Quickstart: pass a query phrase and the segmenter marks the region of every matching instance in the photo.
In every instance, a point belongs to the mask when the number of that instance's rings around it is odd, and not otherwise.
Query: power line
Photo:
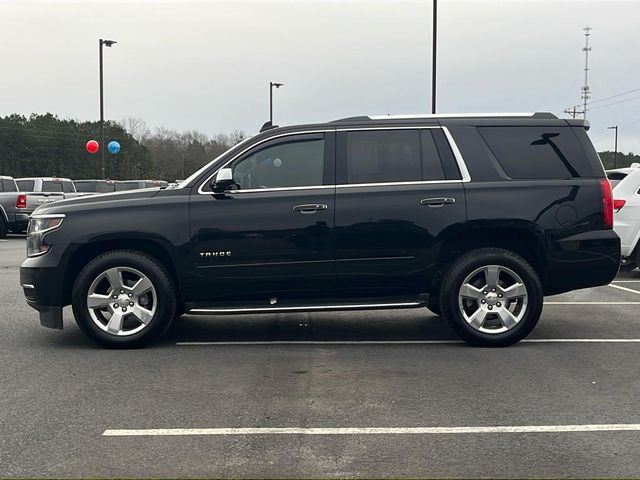
[[[591,110],[601,108],[607,107],[636,100],[640,99],[640,96],[639,96],[628,99],[626,99],[606,104],[602,105],[599,105],[591,108]]]
[[[637,88],[624,92],[599,99],[590,101],[591,104],[600,102],[615,98],[632,93],[639,91],[640,91],[640,88]]]

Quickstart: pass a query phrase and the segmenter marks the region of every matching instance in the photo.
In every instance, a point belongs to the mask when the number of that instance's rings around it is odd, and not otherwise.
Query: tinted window
[[[122,185],[123,185],[122,189],[124,190],[128,190],[137,189],[138,187],[138,182],[123,182]]]
[[[302,140],[292,141],[264,148],[237,162],[233,167],[233,176],[236,183],[243,189],[277,188],[282,187],[315,186],[323,184],[324,159],[324,139]]]
[[[76,190],[79,192],[86,192],[105,193],[112,192],[116,189],[114,183],[108,183],[104,181],[75,181]]]
[[[436,129],[425,129],[420,131],[421,139],[423,180],[441,180],[445,178],[445,175],[440,157],[433,136],[433,131]]]
[[[43,181],[42,184],[42,191],[45,192],[62,192],[63,190],[63,186],[61,181]]]
[[[115,185],[115,191],[123,191],[128,189],[126,185],[121,182],[116,182]]]
[[[18,180],[20,181],[16,181],[16,182],[18,186],[19,190],[27,192],[33,192],[35,183],[34,180]]]
[[[68,181],[63,181],[62,184],[63,192],[67,193],[71,193],[76,191],[75,190],[72,182]]]
[[[375,131],[360,131],[347,133],[347,183],[374,183],[408,181],[422,181],[422,166],[419,130],[377,130]]]
[[[494,154],[496,158],[508,176],[515,179],[560,178],[585,177],[594,176],[593,170],[585,153],[571,127],[479,127],[479,131]]]
[[[2,187],[3,191],[8,192],[13,192],[17,191],[17,189],[16,185],[13,180],[4,180],[0,183],[2,183]]]

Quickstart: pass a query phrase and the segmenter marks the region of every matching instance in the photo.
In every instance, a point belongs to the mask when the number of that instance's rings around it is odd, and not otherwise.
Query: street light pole
[[[285,84],[282,83],[274,82],[270,82],[270,90],[269,95],[270,93],[269,102],[269,108],[270,112],[269,119],[270,125],[273,125],[273,88],[279,88]]]
[[[608,129],[614,129],[615,131],[614,150],[614,168],[617,168],[617,160],[618,140],[618,125],[614,126],[608,127]]]
[[[432,58],[432,114],[436,114],[436,70],[437,64],[436,60],[437,46],[437,0],[433,0],[433,13],[432,17],[433,23]]]
[[[103,45],[110,47],[117,42],[116,41],[99,39],[99,72],[100,94],[100,146],[102,165],[102,178],[105,179],[105,157],[104,134],[104,105],[103,82]]]

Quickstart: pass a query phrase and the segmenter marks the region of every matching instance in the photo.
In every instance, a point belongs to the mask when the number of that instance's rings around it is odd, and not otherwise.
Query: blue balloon
[[[121,148],[120,144],[116,141],[112,141],[110,142],[109,142],[107,147],[109,152],[112,154],[118,154]]]

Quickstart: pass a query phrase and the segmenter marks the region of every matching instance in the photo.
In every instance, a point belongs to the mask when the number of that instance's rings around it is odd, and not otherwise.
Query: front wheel
[[[457,260],[444,276],[440,296],[440,304],[443,316],[451,328],[467,343],[475,346],[492,347],[501,347],[510,345],[519,341],[528,335],[538,322],[543,306],[543,292],[541,282],[537,273],[522,257],[510,251],[496,248],[482,248],[467,253]]]
[[[79,274],[74,284],[72,296],[73,311],[77,323],[81,330],[97,343],[110,348],[133,348],[143,346],[160,336],[170,325],[176,314],[176,301],[175,286],[165,267],[153,258],[141,252],[126,250],[119,250],[103,254],[90,261]]]

